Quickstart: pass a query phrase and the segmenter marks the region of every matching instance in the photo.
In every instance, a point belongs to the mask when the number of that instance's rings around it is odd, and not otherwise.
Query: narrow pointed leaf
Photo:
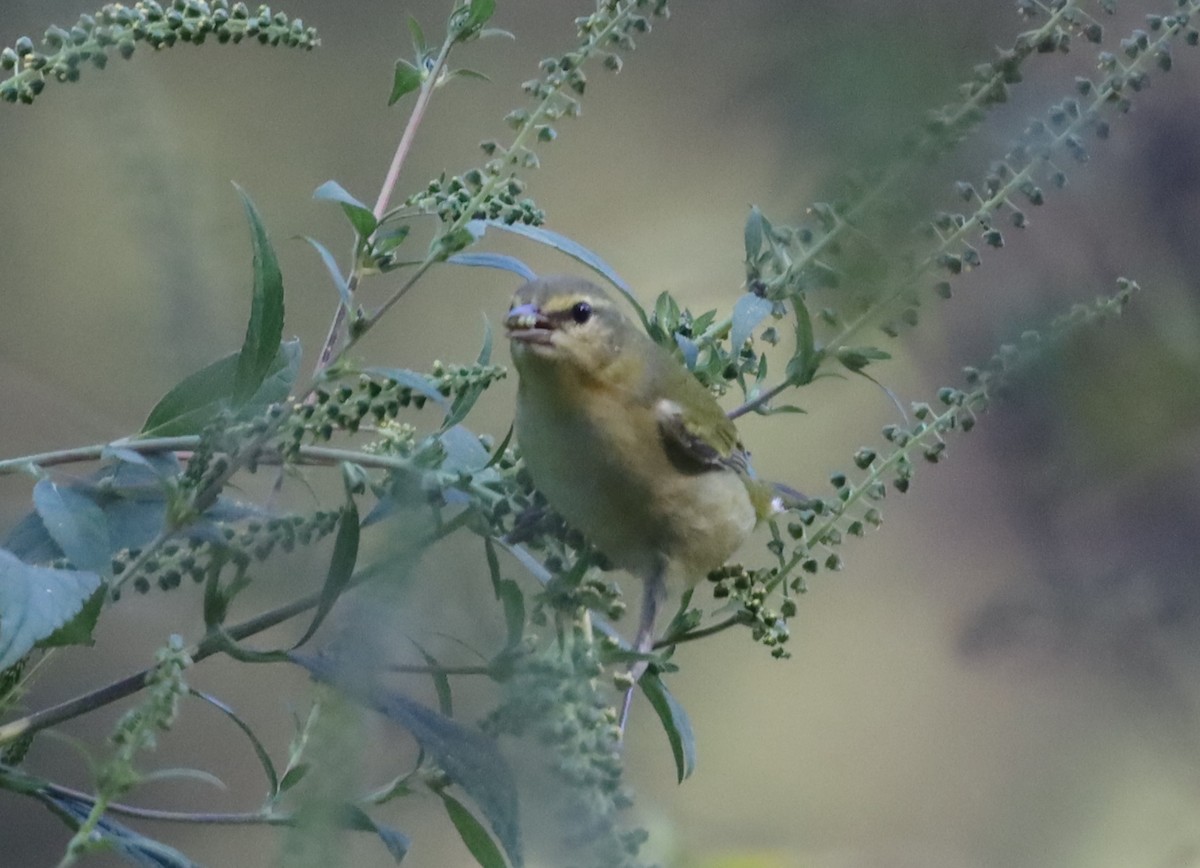
[[[537,277],[536,273],[527,265],[517,258],[508,255],[483,252],[485,253],[462,253],[453,255],[446,260],[450,263],[467,266],[494,268],[514,273],[526,280],[532,280]]]
[[[353,303],[348,282],[342,273],[332,253],[320,242],[310,236],[299,236],[314,248],[321,258],[340,296],[342,303],[348,310],[352,310]]]
[[[343,509],[333,553],[328,571],[312,621],[301,638],[294,644],[293,649],[300,647],[311,638],[346,588],[352,576],[358,553],[360,530],[359,515],[353,499],[348,497]]]
[[[507,863],[499,847],[483,825],[463,804],[443,790],[439,790],[437,794],[441,798],[450,819],[463,842],[481,868],[507,868]]]
[[[105,816],[96,824],[92,833],[104,842],[127,862],[140,868],[202,868],[179,851],[145,836]],[[36,793],[36,797],[72,829],[76,831],[89,816],[93,806],[92,800],[58,790],[44,789]]]
[[[629,285],[597,254],[570,238],[542,227],[522,224],[506,224],[501,221],[471,221],[477,225],[475,231],[478,236],[482,236],[486,228],[491,227],[522,236],[548,246],[585,265],[606,279],[624,295],[634,308],[644,326],[648,326],[648,318]]]
[[[233,392],[234,403],[240,407],[254,396],[272,368],[281,342],[284,317],[284,297],[281,271],[261,218],[250,198],[240,186],[235,185],[244,207],[250,225],[253,256],[253,284],[251,313],[242,347],[239,353]]]
[[[371,235],[377,226],[377,221],[371,209],[347,191],[335,181],[329,180],[317,188],[312,195],[314,199],[333,201],[339,203],[356,232],[360,237],[365,239]]]
[[[248,724],[239,717],[230,707],[213,696],[194,689],[189,689],[192,695],[208,703],[230,719],[248,738],[269,782],[269,794],[272,798],[280,793],[279,779],[274,765],[265,747]]]
[[[369,832],[377,835],[397,864],[401,863],[407,855],[411,845],[409,838],[401,832],[379,824],[362,809],[356,805],[348,803],[342,806],[342,815],[341,820],[347,828]]]
[[[745,225],[744,232],[745,262],[749,265],[753,265],[757,259],[763,243],[763,226],[764,220],[761,210],[756,206],[752,206]]]
[[[646,672],[640,680],[639,684],[652,705],[662,724],[668,739],[676,765],[678,782],[682,783],[694,770],[696,762],[695,743],[690,721],[684,709],[667,689],[659,676],[652,672]]]
[[[407,20],[408,27],[411,36],[414,49],[414,53],[416,57],[422,57],[427,51],[427,42],[422,29],[417,19],[410,14]]]
[[[369,367],[362,370],[365,374],[381,377],[393,380],[397,383],[441,405],[447,405],[447,398],[437,389],[426,375],[407,369],[376,367]]]
[[[416,641],[412,640],[414,645],[432,671],[431,675],[438,698],[439,710],[444,716],[451,717],[453,713],[453,703],[451,687],[448,676],[443,672],[436,671],[442,666],[437,659],[430,654]]]
[[[292,654],[293,661],[302,666],[318,681],[334,684],[360,702],[374,709],[412,734],[426,754],[450,779],[464,790],[488,822],[514,868],[521,868],[523,862],[518,809],[518,796],[512,772],[494,740],[434,711],[397,692],[363,684],[361,678],[340,679],[336,660]]]

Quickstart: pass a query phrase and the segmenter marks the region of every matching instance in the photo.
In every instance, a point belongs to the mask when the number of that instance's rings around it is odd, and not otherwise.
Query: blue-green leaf
[[[735,303],[732,313],[731,340],[730,349],[735,353],[739,352],[754,330],[771,312],[774,306],[771,301],[750,291],[742,296]]]
[[[668,738],[676,765],[678,782],[682,783],[694,770],[696,762],[695,743],[690,721],[684,709],[667,689],[659,676],[652,672],[646,672],[639,681],[642,691],[646,695],[659,718]]]
[[[599,255],[570,238],[542,227],[516,223],[510,225],[501,221],[489,220],[474,220],[469,225],[476,237],[481,237],[487,228],[492,227],[525,237],[552,248],[585,265],[606,279],[621,292],[634,308],[644,326],[648,327],[649,322],[644,310],[634,295],[630,286]]]
[[[379,824],[361,808],[351,803],[341,805],[341,820],[347,828],[374,833],[378,836],[398,865],[406,856],[411,845],[408,837],[401,832]]]
[[[390,379],[398,384],[439,404],[443,405],[447,404],[447,398],[436,387],[426,375],[407,369],[379,367],[369,367],[362,370],[364,374]]]
[[[68,559],[79,569],[100,574],[110,572],[112,548],[106,515],[94,501],[72,488],[59,486],[45,477],[34,486],[33,495],[34,506],[47,531]]]
[[[518,583],[510,579],[503,578],[493,540],[485,536],[485,553],[495,597],[502,605],[504,610],[507,636],[505,648],[514,648],[523,636],[525,621],[525,613],[524,596]]]
[[[28,653],[36,643],[50,636],[77,615],[101,585],[100,577],[94,573],[33,566],[25,563],[6,550],[0,548],[0,670],[8,668]]]
[[[407,94],[420,88],[423,80],[423,72],[403,57],[396,60],[395,66],[392,90],[387,103],[389,106],[393,105]]]
[[[352,310],[352,298],[348,282],[342,273],[332,253],[320,242],[310,236],[299,236],[314,248],[321,258],[340,296],[342,303],[348,310]]]
[[[482,252],[484,253],[462,253],[451,256],[447,259],[449,263],[468,266],[485,267],[508,271],[518,275],[527,281],[535,279],[537,275],[530,267],[517,258],[503,254]]]
[[[236,405],[242,406],[255,396],[264,380],[271,371],[281,342],[284,317],[284,295],[281,271],[261,218],[247,193],[235,183],[250,225],[253,256],[253,285],[251,311],[243,344],[239,353],[232,397]]]
[[[502,853],[496,843],[483,825],[463,804],[440,788],[437,793],[442,800],[448,815],[461,839],[481,868],[507,868],[507,864]]]
[[[342,207],[353,228],[360,238],[366,239],[374,232],[378,224],[375,216],[372,210],[351,194],[335,181],[329,180],[318,187],[313,194],[313,199],[333,201],[339,203]]]
[[[431,670],[431,675],[438,698],[439,712],[448,717],[453,716],[453,702],[451,686],[448,675],[440,669],[441,665],[435,657],[426,651],[426,649],[414,640],[411,640]]]
[[[213,696],[191,688],[189,692],[194,696],[208,703],[230,719],[249,739],[257,757],[268,779],[270,796],[274,797],[280,793],[279,779],[274,765],[265,747],[249,725],[242,720],[230,707]]]
[[[293,661],[307,669],[316,680],[334,684],[362,703],[374,709],[412,734],[420,746],[449,778],[464,790],[487,820],[514,868],[521,868],[523,862],[518,810],[518,796],[512,772],[494,740],[430,709],[397,692],[363,684],[361,678],[338,679],[337,661],[293,654]]]
[[[450,472],[461,473],[473,473],[485,467],[491,459],[491,455],[480,441],[478,436],[461,425],[454,425],[441,434],[440,441],[446,455],[443,467]]]
[[[100,838],[129,863],[140,868],[201,868],[200,864],[194,862],[177,850],[145,836],[105,816],[100,819],[92,833]],[[92,800],[59,790],[43,789],[34,794],[72,829],[77,830],[89,816],[93,805]]]

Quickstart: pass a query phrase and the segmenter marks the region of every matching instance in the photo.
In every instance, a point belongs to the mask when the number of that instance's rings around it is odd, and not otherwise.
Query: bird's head
[[[597,372],[606,368],[621,354],[633,326],[604,291],[584,279],[570,277],[546,277],[527,282],[516,292],[505,321],[514,359],[519,368],[526,362],[540,362],[576,368],[584,372]]]

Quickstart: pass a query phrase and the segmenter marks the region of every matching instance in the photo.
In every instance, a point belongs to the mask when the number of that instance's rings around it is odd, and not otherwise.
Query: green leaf
[[[311,638],[347,587],[352,576],[358,553],[360,531],[359,514],[353,499],[347,495],[347,501],[342,513],[329,568],[312,621],[300,639],[292,646],[293,650],[303,645]]]
[[[676,765],[678,781],[681,783],[693,773],[696,763],[695,742],[689,718],[683,708],[668,690],[658,674],[647,671],[638,682],[652,705],[662,724],[668,738]]]
[[[446,74],[448,79],[457,78],[464,78],[482,81],[490,83],[492,80],[486,75],[475,70],[466,68],[452,70]]]
[[[502,254],[486,253],[460,253],[449,257],[446,262],[466,266],[485,267],[508,271],[518,275],[527,281],[536,279],[537,275],[530,267],[517,258]]]
[[[284,297],[282,277],[276,257],[259,214],[250,198],[243,189],[235,184],[250,223],[254,274],[251,313],[242,347],[239,353],[232,399],[237,407],[246,404],[258,391],[264,380],[272,370],[281,341],[284,317]]]
[[[519,643],[523,635],[525,620],[524,597],[519,585],[512,579],[503,579],[493,539],[484,537],[485,549],[493,590],[496,598],[503,605],[507,632],[505,648],[513,648]]]
[[[481,868],[507,868],[507,864],[502,853],[496,843],[483,825],[465,806],[442,789],[438,789],[437,793],[441,799],[452,822],[461,839]]]
[[[377,231],[373,239],[373,252],[378,256],[390,253],[406,240],[411,228],[408,224],[400,224],[390,228]]]
[[[406,59],[400,57],[395,64],[393,84],[387,105],[393,105],[406,95],[420,88],[423,80],[423,72]]]
[[[479,34],[479,38],[483,39],[499,37],[507,38],[516,41],[516,35],[507,30],[499,28],[483,28]]]
[[[333,684],[407,730],[440,769],[465,791],[487,820],[514,868],[521,868],[523,862],[518,809],[518,796],[512,772],[494,740],[410,699],[398,692],[364,684],[361,678],[338,679],[338,662],[325,658],[292,654],[293,661],[307,669],[317,681]]]
[[[353,196],[335,181],[329,180],[318,187],[313,194],[313,199],[333,201],[339,203],[358,236],[362,239],[368,238],[377,228],[378,222],[372,210]]]
[[[64,554],[78,569],[99,574],[110,573],[112,549],[106,515],[94,501],[73,488],[59,486],[45,477],[35,485],[33,491],[33,504],[47,531]]]
[[[0,670],[4,670],[22,658],[40,641],[50,636],[77,616],[101,585],[100,577],[94,573],[33,566],[25,563],[6,550],[0,548]]]
[[[424,56],[428,47],[426,39],[422,29],[416,18],[410,14],[407,20],[408,27],[412,40],[415,56],[419,58]]]
[[[857,373],[874,361],[890,360],[891,355],[887,352],[874,347],[856,347],[854,348],[844,348],[837,353],[837,358],[840,363],[849,370]]]
[[[107,595],[107,589],[102,586],[95,591],[75,616],[48,636],[38,641],[37,646],[42,648],[76,646],[90,646],[94,644],[93,633]]]
[[[495,10],[495,0],[470,0],[467,16],[461,27],[462,38],[477,34],[492,16]]]
[[[272,798],[280,794],[280,784],[276,769],[264,745],[247,723],[240,718],[230,707],[216,698],[193,688],[189,688],[190,694],[208,703],[230,719],[248,738],[269,781],[269,794]]]
[[[348,282],[341,272],[340,268],[331,252],[320,242],[310,236],[299,236],[305,241],[309,243],[317,252],[321,258],[339,294],[343,305],[349,310],[353,310],[353,302]]]
[[[453,715],[453,706],[452,693],[449,678],[445,672],[435,671],[441,668],[439,661],[430,654],[415,640],[411,640],[429,667],[434,670],[431,675],[438,698],[439,709],[442,714],[448,717]]]
[[[796,319],[795,333],[796,347],[794,354],[786,366],[786,375],[790,383],[798,386],[807,384],[812,381],[820,362],[816,349],[812,322],[807,307],[802,298],[797,297],[793,300]]]
[[[745,261],[747,265],[753,266],[756,262],[763,243],[763,224],[764,220],[761,210],[756,206],[752,206],[745,225],[744,232]]]
[[[731,341],[730,349],[735,355],[739,352],[754,330],[772,311],[774,306],[771,301],[753,292],[748,292],[740,297],[735,304],[732,312]]]
[[[222,411],[232,407],[240,354],[235,353],[218,360],[185,378],[168,392],[152,409],[141,431],[143,437],[187,436],[197,434]],[[266,379],[262,382],[257,392],[243,407],[248,408],[260,407],[286,398],[299,370],[300,342],[295,339],[279,344]]]
[[[143,835],[105,816],[95,824],[92,834],[101,840],[128,862],[140,868],[201,868],[200,864],[194,862],[177,850]],[[90,815],[94,802],[90,799],[58,790],[51,791],[44,789],[36,793],[36,797],[72,829],[77,830]]]

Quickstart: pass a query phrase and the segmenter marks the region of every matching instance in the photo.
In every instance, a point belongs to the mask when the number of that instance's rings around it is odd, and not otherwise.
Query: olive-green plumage
[[[771,507],[772,487],[753,478],[735,428],[713,396],[692,374],[621,312],[607,294],[587,281],[562,276],[533,280],[517,290],[506,323],[519,378],[515,432],[533,481],[559,513],[617,564],[646,582],[639,650],[649,649],[655,606],[666,578],[694,583],[725,562]]]

